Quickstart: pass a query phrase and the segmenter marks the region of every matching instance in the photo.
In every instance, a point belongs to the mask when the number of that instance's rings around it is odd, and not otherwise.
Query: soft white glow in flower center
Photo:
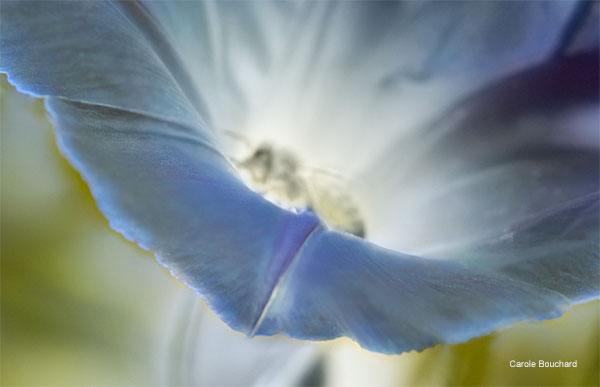
[[[365,223],[358,208],[349,193],[343,178],[331,172],[303,167],[296,157],[289,151],[275,148],[263,143],[245,158],[236,163],[245,181],[253,188],[271,199],[288,206],[310,210],[316,213],[328,224],[332,227],[353,234],[362,238],[366,237],[366,230]]]

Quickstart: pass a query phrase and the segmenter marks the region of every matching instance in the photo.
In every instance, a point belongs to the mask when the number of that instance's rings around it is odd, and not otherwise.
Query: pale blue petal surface
[[[292,337],[325,339],[345,335],[357,341],[365,348],[386,353],[396,353],[414,349],[420,350],[437,343],[457,343],[517,321],[534,317],[541,319],[560,316],[569,302],[585,301],[598,296],[600,265],[598,257],[598,209],[599,197],[596,193],[550,213],[541,214],[499,236],[469,250],[460,252],[454,260],[425,259],[401,254],[380,248],[354,237],[320,229],[311,234],[299,252],[294,263],[275,291],[258,333],[263,334],[283,333]]]
[[[597,191],[599,186],[600,111],[598,94],[600,55],[597,49],[547,61],[492,84],[458,102],[434,124],[403,140],[412,146],[393,145],[373,164],[382,166],[364,176],[369,183],[382,182],[372,193],[375,202],[394,203],[376,210],[380,227],[396,230],[398,234],[389,233],[379,242],[389,246],[403,246],[419,253],[442,251],[447,246],[469,243],[501,233],[514,224],[527,217]]]
[[[21,91],[47,98],[47,106],[55,122],[59,146],[90,186],[97,203],[117,231],[157,254],[157,258],[178,278],[198,292],[228,325],[247,334],[280,334],[305,339],[327,339],[347,335],[366,348],[391,354],[421,348],[441,342],[459,342],[524,319],[558,317],[569,304],[598,296],[598,196],[593,191],[595,180],[582,188],[577,174],[575,188],[564,198],[586,194],[575,201],[553,201],[549,209],[532,212],[526,221],[511,222],[507,231],[467,246],[447,250],[443,259],[426,259],[388,250],[349,235],[327,229],[311,212],[296,213],[277,207],[246,187],[239,179],[208,126],[224,111],[212,108],[213,95],[203,90],[203,81],[209,82],[211,71],[231,72],[214,54],[224,42],[202,43],[211,64],[195,57],[202,76],[198,77],[183,51],[205,51],[175,40],[174,24],[168,24],[157,10],[167,4],[110,3],[96,2],[3,2],[0,34],[2,54],[0,68]],[[474,63],[483,71],[493,64],[486,42],[474,49]],[[232,10],[231,23],[250,30],[264,28]],[[359,47],[347,47],[341,51],[360,56],[361,48],[373,43],[357,30]],[[354,15],[373,14],[372,24],[386,16],[385,9],[364,9]],[[518,17],[520,12],[495,4],[491,8],[476,6],[491,16],[500,9]],[[435,62],[447,71],[464,71],[471,66],[444,67],[451,57]],[[206,88],[219,95],[222,84],[216,83]],[[457,149],[441,146],[437,155],[443,160],[444,152]],[[510,68],[514,58],[504,59],[500,68]],[[433,19],[442,22],[447,11],[440,10]],[[548,51],[556,40],[550,37],[542,51]],[[254,51],[259,63],[265,52]],[[524,45],[523,56],[531,52]],[[426,24],[414,28],[425,31]]]
[[[294,252],[317,222],[313,214],[296,215],[272,205],[245,187],[227,168],[223,157],[200,143],[161,134],[173,129],[170,124],[135,114],[109,108],[95,108],[53,97],[48,99],[47,106],[54,116],[60,147],[90,185],[99,206],[111,222],[111,226],[142,246],[155,252],[159,260],[180,280],[200,293],[214,310],[233,328],[249,333],[270,292],[270,284],[274,283]]]
[[[2,2],[2,62],[0,67],[21,90],[39,96],[48,96],[47,105],[55,120],[59,144],[64,153],[87,181],[99,206],[114,228],[143,247],[156,252],[160,260],[181,280],[198,291],[227,323],[238,330],[249,332],[269,293],[269,283],[273,282],[290,254],[318,220],[311,214],[298,216],[274,206],[246,187],[236,178],[233,168],[211,141],[211,136],[175,81],[147,43],[145,38],[110,2]]]
[[[207,100],[215,128],[277,136],[285,127],[294,133],[284,135],[280,140],[305,141],[315,148],[313,163],[323,160],[348,169],[352,163],[335,157],[332,147],[337,147],[342,155],[358,143],[367,151],[375,153],[406,131],[433,120],[459,97],[479,88],[485,83],[544,60],[549,55],[559,49],[561,37],[577,7],[576,1],[529,2],[525,1],[493,2],[468,1],[462,2],[375,1],[275,2],[183,1],[174,3],[151,1],[142,4],[175,46],[197,88]],[[370,121],[377,123],[377,136],[367,136]],[[294,118],[280,123],[271,116],[290,115]],[[247,128],[248,121],[261,120],[261,126]],[[320,143],[310,143],[315,136],[321,137]],[[344,138],[333,134],[345,132]]]
[[[78,101],[113,106],[183,123],[198,125],[198,115],[176,82],[173,71],[166,67],[161,56],[153,50],[153,46],[122,12],[118,5],[102,1],[85,1],[73,3],[69,1],[48,1],[36,2],[2,1],[2,57],[1,70],[9,74],[9,80],[21,91],[38,96],[55,95]]]
[[[468,248],[448,253],[448,257],[454,256],[456,260],[473,267],[484,268],[508,278],[521,281],[558,292],[573,302],[583,302],[597,297],[600,280],[600,262],[598,251],[600,234],[598,218],[600,193],[596,192],[576,199],[529,217],[507,229],[503,234],[478,243]]]

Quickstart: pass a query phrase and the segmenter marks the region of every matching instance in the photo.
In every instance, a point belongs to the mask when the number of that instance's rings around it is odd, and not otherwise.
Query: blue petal
[[[274,293],[257,334],[282,333],[293,337],[329,339],[342,335],[350,337],[367,349],[388,353],[398,353],[414,349],[419,350],[438,343],[457,343],[514,322],[535,317],[540,319],[559,316],[569,301],[559,293],[467,265],[451,261],[431,260],[405,255],[381,248],[350,236],[318,228],[307,240],[298,254],[295,262]]]
[[[207,127],[206,110],[201,99],[188,84],[185,67],[154,19],[135,3],[118,4],[95,2],[3,2],[0,37],[3,51],[0,67],[22,91],[46,98],[62,151],[87,181],[99,206],[117,231],[157,254],[158,260],[187,285],[195,289],[231,327],[249,334],[281,334],[306,339],[330,339],[344,334],[369,349],[391,353],[420,349],[441,342],[458,342],[523,319],[557,317],[569,303],[598,296],[598,239],[597,194],[537,216],[528,223],[513,225],[512,231],[463,251],[447,252],[454,260],[429,260],[387,250],[346,234],[328,230],[313,214],[288,211],[271,204],[242,184]],[[515,258],[499,263],[494,259],[500,249]],[[566,264],[563,257],[573,257],[574,267]],[[546,274],[541,277],[536,269],[542,268]]]
[[[160,260],[181,280],[198,291],[227,323],[238,330],[249,332],[269,293],[268,283],[273,282],[296,244],[301,243],[307,228],[313,227],[318,220],[309,214],[299,216],[276,207],[252,192],[239,181],[233,168],[214,143],[214,138],[172,74],[134,21],[124,16],[135,17],[131,10],[122,10],[107,2],[62,2],[7,2],[2,4],[2,60],[0,67],[21,90],[37,96],[48,96],[47,105],[55,119],[58,140],[64,153],[87,181],[101,209],[115,229],[144,247],[157,253]]]
[[[150,43],[120,10],[110,2],[98,1],[87,1],[74,4],[69,1],[53,1],[31,2],[7,1],[2,3],[2,58],[0,70],[9,74],[9,80],[21,91],[37,96],[55,95],[78,101],[117,107],[187,124],[198,125],[199,115],[174,79],[173,71],[166,68],[161,58]]]
[[[101,107],[50,97],[46,104],[54,117],[60,148],[89,184],[96,201],[113,228],[145,248],[155,252],[158,259],[180,280],[197,291],[232,328],[249,333],[269,296],[270,284],[275,282],[295,251],[318,221],[311,213],[299,215],[278,208],[247,188],[238,180],[222,155],[203,142],[171,135],[172,124],[118,109]]]
[[[374,2],[364,1],[342,2],[233,2],[189,1],[171,2],[151,1],[142,3],[175,47],[205,100],[210,101],[209,108],[215,127],[243,131],[248,121],[257,118],[255,113],[292,115],[294,119],[286,123],[298,133],[289,134],[293,139],[316,136],[311,127],[320,132],[325,125],[330,133],[344,132],[344,138],[319,134],[321,142],[309,145],[317,149],[316,156],[327,159],[333,146],[361,143],[364,149],[377,149],[403,130],[398,121],[400,115],[405,123],[425,123],[439,113],[459,96],[480,87],[490,81],[543,60],[559,48],[560,37],[573,15],[578,2]],[[370,122],[377,122],[379,136],[364,136],[364,127]],[[273,135],[280,131],[281,125],[273,124]],[[269,130],[261,124],[257,131]],[[266,124],[276,119],[265,117]],[[347,163],[338,166],[348,168]]]
[[[599,186],[600,139],[598,97],[600,55],[597,49],[553,59],[498,81],[457,102],[433,125],[403,140],[414,146],[392,145],[375,163],[381,167],[364,176],[368,183],[383,181],[373,193],[373,202],[394,202],[393,207],[381,208],[375,214],[384,228],[400,230],[396,234],[388,233],[379,242],[389,246],[403,246],[415,253],[443,252],[448,246],[475,242],[498,234],[527,217],[597,191]]]
[[[481,242],[466,249],[457,249],[452,252],[448,252],[447,257],[453,257],[467,265],[485,269],[514,280],[522,281],[535,286],[559,292],[573,303],[583,302],[598,297],[600,282],[600,262],[598,249],[600,244],[599,213],[599,191],[567,202],[534,215],[514,225],[500,235]]]

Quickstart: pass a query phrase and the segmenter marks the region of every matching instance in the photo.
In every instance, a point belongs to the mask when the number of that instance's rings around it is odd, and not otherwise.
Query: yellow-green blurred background
[[[599,385],[600,340],[599,327],[599,301],[580,305],[558,320],[523,324],[457,346],[438,346],[420,353],[388,356],[367,352],[345,339],[322,343],[306,343],[278,337],[249,340],[228,328],[206,309],[197,296],[174,280],[154,259],[151,253],[142,250],[112,231],[96,207],[85,184],[57,150],[42,101],[17,93],[4,76],[0,79],[1,173],[1,385],[300,385],[365,386],[422,385]],[[510,368],[508,362],[512,360],[578,360],[578,369]]]

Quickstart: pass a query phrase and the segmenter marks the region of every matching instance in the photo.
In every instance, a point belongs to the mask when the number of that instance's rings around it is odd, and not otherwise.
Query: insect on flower
[[[366,236],[366,227],[357,206],[347,192],[348,186],[347,179],[343,176],[327,170],[301,166],[292,154],[284,150],[276,149],[267,144],[262,144],[242,160],[233,160],[251,187],[255,187],[258,191],[267,196],[272,195],[275,202],[281,205],[291,205],[290,209],[298,208],[311,211],[321,215],[326,222],[331,226],[362,238]],[[234,134],[234,138],[240,138],[239,134]],[[230,135],[232,132],[223,132]]]
[[[300,339],[323,340],[347,336],[369,350],[390,353],[418,350],[440,343],[458,343],[522,320],[558,317],[571,305],[599,297],[598,216],[598,5],[590,2],[260,2],[62,1],[26,2],[2,1],[0,69],[21,92],[45,99],[61,150],[88,183],[98,205],[114,229],[149,251],[182,282],[195,290],[228,326],[252,336],[280,334]],[[217,128],[230,128],[259,146],[249,152],[224,147],[226,132]]]

